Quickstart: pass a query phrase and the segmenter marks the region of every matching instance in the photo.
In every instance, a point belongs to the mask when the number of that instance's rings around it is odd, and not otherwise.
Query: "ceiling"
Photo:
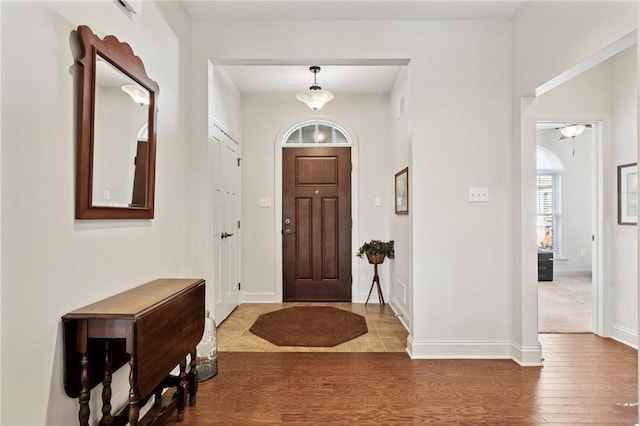
[[[265,0],[179,0],[192,20],[460,20],[511,19],[526,2],[522,0],[485,1],[481,0],[343,0],[281,0],[277,1]],[[310,65],[319,65],[323,68],[317,77],[320,87],[336,94],[383,94],[389,92],[401,68],[406,63],[327,63],[319,60],[317,63],[273,64],[221,64],[240,92],[244,94],[294,94],[308,88],[314,80],[309,70]]]
[[[179,0],[192,19],[197,20],[432,20],[511,19],[526,2],[525,0],[501,0],[495,1],[473,0],[324,0],[281,0],[277,1],[265,0]]]
[[[259,66],[245,65],[222,66],[225,70],[240,92],[244,94],[294,94],[309,88],[313,82],[313,75],[309,70],[309,65],[317,64],[306,64],[304,65],[263,65]],[[384,94],[389,93],[397,77],[401,67],[384,65],[377,66],[365,65],[321,65],[321,70],[317,75],[317,83],[324,89],[336,94]]]

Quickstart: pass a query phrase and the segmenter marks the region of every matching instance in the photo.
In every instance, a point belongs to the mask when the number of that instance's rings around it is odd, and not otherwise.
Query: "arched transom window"
[[[350,145],[351,141],[346,131],[336,124],[328,121],[319,120],[301,122],[288,131],[283,140],[283,145],[302,144],[329,144]]]

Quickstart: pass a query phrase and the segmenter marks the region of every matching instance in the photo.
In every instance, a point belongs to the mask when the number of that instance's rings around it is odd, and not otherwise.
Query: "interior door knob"
[[[223,232],[221,235],[221,239],[224,239],[230,237],[234,235],[233,233],[229,233]]]
[[[285,218],[284,222],[287,226],[288,225],[291,223],[291,220],[288,218]]]

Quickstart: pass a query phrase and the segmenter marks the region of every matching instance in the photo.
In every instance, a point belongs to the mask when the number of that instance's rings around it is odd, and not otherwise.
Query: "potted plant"
[[[394,242],[393,240],[385,242],[380,240],[373,240],[364,243],[359,249],[356,256],[362,258],[366,256],[370,263],[375,264],[383,263],[385,257],[394,258]]]

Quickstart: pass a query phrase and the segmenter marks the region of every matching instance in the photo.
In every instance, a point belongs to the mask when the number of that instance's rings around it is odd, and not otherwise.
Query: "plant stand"
[[[384,256],[382,256],[381,260],[378,258],[369,257],[369,263],[374,264],[374,274],[371,287],[368,296],[366,300],[365,305],[367,304],[371,295],[374,286],[376,286],[378,295],[379,302],[384,309],[385,303],[380,283],[378,272],[378,265],[384,261]]]

